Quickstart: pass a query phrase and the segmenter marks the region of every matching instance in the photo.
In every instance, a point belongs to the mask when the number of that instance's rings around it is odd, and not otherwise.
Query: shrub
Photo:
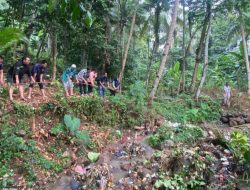
[[[157,130],[155,134],[150,136],[148,140],[148,143],[152,146],[156,148],[160,148],[161,145],[167,140],[171,140],[178,143],[180,142],[183,143],[193,143],[203,136],[203,130],[199,127],[192,126],[194,127],[181,126],[176,128],[171,128],[167,126],[162,126]]]
[[[154,107],[158,113],[162,115],[168,120],[175,122],[185,123],[190,122],[198,123],[207,120],[205,121],[210,121],[217,120],[220,116],[221,108],[219,102],[215,101],[212,99],[208,97],[201,97],[201,101],[199,103],[195,103],[191,96],[187,95],[183,94],[185,95],[181,95],[175,99],[167,100],[163,101],[163,100],[158,101],[154,103]]]
[[[21,118],[28,117],[28,118],[34,115],[35,114],[35,110],[34,108],[29,106],[29,105],[17,102],[15,102],[13,106],[14,112],[15,115]]]

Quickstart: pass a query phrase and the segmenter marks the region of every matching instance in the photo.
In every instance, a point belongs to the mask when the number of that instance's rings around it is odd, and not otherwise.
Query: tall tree
[[[175,0],[174,6],[173,8],[172,19],[166,43],[164,47],[163,55],[162,56],[160,65],[156,78],[154,82],[154,84],[149,97],[148,105],[151,106],[153,102],[153,100],[155,96],[157,89],[159,85],[159,83],[162,77],[163,71],[165,67],[166,61],[167,61],[169,52],[172,44],[174,40],[173,37],[176,25],[177,14],[179,6],[179,0]]]
[[[55,80],[56,79],[57,65],[57,52],[58,54],[57,49],[57,35],[55,31],[53,30],[52,30],[49,35],[49,39],[50,53],[50,59],[53,67],[52,74],[52,80]]]
[[[246,66],[247,74],[248,83],[247,87],[248,85],[247,93],[250,94],[250,71],[249,60],[247,46],[246,39],[245,28],[243,24],[244,23],[241,23],[240,28],[242,38],[243,46],[244,54],[244,58]]]
[[[179,86],[179,90],[180,90],[184,91],[185,87],[185,78],[186,62],[186,56],[185,41],[186,37],[185,39],[186,33],[185,34],[186,26],[186,21],[185,4],[185,0],[183,0],[182,3],[183,8],[182,12],[183,16],[183,20],[182,37],[182,55],[183,59],[182,57],[181,70],[181,78]]]
[[[150,72],[153,60],[154,60],[155,55],[158,50],[159,46],[159,37],[160,21],[161,7],[160,2],[157,2],[156,9],[155,7],[154,20],[154,34],[155,40],[153,45],[153,49],[150,57],[149,62],[147,66],[146,80],[145,84],[146,84],[147,87],[149,82],[150,76]]]
[[[121,87],[124,72],[126,64],[128,53],[132,37],[134,29],[136,17],[136,13],[137,9],[136,7],[133,13],[132,21],[131,25],[128,39],[125,51],[124,52],[122,61],[122,65],[119,77],[120,85]]]
[[[197,89],[195,97],[196,101],[198,101],[202,88],[206,78],[208,66],[209,61],[208,58],[209,41],[209,39],[211,31],[211,16],[210,14],[209,25],[208,23],[208,28],[206,36],[205,45],[205,57],[204,64],[203,68],[202,77],[200,81],[200,83]]]
[[[194,91],[196,84],[198,69],[199,65],[201,61],[202,49],[203,51],[205,37],[209,20],[209,19],[211,12],[211,1],[209,0],[207,0],[206,6],[207,4],[206,10],[206,14],[204,19],[203,26],[200,39],[198,46],[196,50],[195,64],[193,72],[191,85],[190,87],[190,91],[193,92],[195,92]]]

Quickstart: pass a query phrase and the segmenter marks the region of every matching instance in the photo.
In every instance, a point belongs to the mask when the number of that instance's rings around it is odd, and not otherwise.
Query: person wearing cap
[[[65,91],[66,97],[74,95],[73,94],[73,89],[74,85],[73,84],[73,80],[75,77],[77,73],[76,66],[75,64],[72,64],[70,68],[69,66],[63,73],[61,77],[61,79],[62,79]]]

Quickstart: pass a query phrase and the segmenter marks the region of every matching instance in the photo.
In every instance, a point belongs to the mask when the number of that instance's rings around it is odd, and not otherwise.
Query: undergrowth
[[[163,145],[166,140],[170,140],[174,142],[175,143],[186,143],[191,144],[197,141],[199,138],[203,137],[203,131],[200,127],[196,127],[194,125],[193,127],[181,126],[176,128],[172,128],[164,125],[158,129],[157,130],[155,134],[151,135],[148,139],[148,143],[155,148],[159,148]]]
[[[155,102],[154,103],[154,107],[158,113],[162,115],[168,120],[175,122],[185,123],[189,122],[198,123],[204,121],[210,121],[217,120],[219,117],[221,113],[221,108],[220,103],[207,96],[204,96],[200,98],[200,102],[196,103],[191,96],[184,94],[181,95],[174,99],[168,100],[159,100]]]

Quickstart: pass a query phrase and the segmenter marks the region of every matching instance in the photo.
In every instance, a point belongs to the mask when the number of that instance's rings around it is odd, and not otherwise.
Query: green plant
[[[59,123],[56,125],[52,128],[51,127],[50,133],[51,131],[51,134],[57,135],[61,134],[66,131],[66,129],[65,125],[61,124],[63,123]]]
[[[95,162],[99,159],[100,153],[90,152],[88,154],[88,158],[91,162]]]
[[[13,106],[14,114],[19,117],[22,118],[26,117],[30,117],[34,115],[35,113],[35,109],[32,107],[26,104],[21,103],[17,102],[15,102]]]
[[[87,146],[90,142],[90,138],[88,132],[85,130],[83,130],[79,131],[80,125],[80,119],[78,118],[76,118],[66,114],[64,117],[64,122],[67,127],[68,131],[69,129],[70,134],[76,137],[80,140],[84,141],[84,142]]]
[[[172,177],[168,178],[167,178],[163,176],[158,180],[156,181],[155,186],[157,188],[164,188],[167,190],[191,190],[200,189],[206,185],[206,184],[204,181],[196,179],[191,179],[187,182],[184,178],[183,176],[177,174]]]
[[[249,145],[247,136],[242,133],[238,131],[234,131],[231,135],[231,138],[228,144],[234,155],[240,162],[240,163],[244,163],[249,164],[250,160],[250,143]]]
[[[157,130],[155,134],[150,136],[147,141],[152,146],[156,148],[158,148],[167,140],[171,140],[174,142],[190,143],[194,143],[198,139],[202,137],[203,137],[203,130],[199,127],[194,127],[196,126],[190,127],[182,126],[175,128],[171,128],[167,126],[162,126]]]

